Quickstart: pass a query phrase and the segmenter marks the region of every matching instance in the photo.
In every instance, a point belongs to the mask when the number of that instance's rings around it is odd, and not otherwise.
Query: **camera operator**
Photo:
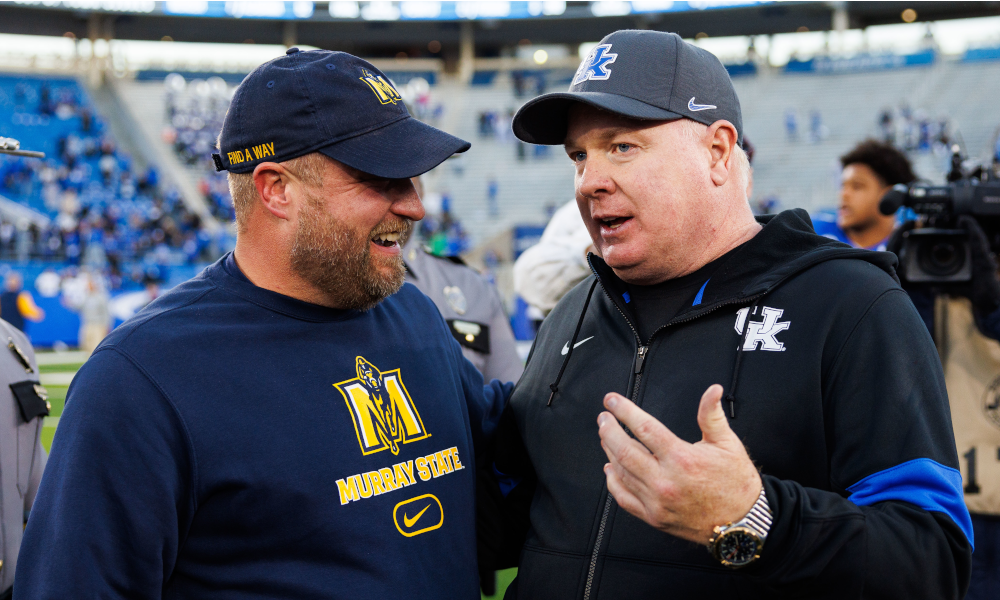
[[[1000,597],[1000,343],[1000,282],[997,264],[984,228],[967,212],[979,216],[992,232],[997,221],[988,205],[993,193],[987,185],[974,186],[961,174],[961,161],[956,149],[949,181],[958,183],[940,187],[914,186],[903,191],[903,185],[884,196],[881,209],[892,217],[899,205],[907,205],[923,216],[898,226],[885,246],[901,258],[897,274],[935,340],[943,363],[955,437],[961,465],[965,501],[972,517],[975,544],[968,600]],[[890,163],[906,158],[901,152],[890,147],[885,151]]]

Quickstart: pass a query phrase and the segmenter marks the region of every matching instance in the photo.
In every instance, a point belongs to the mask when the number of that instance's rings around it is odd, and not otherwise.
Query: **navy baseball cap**
[[[224,121],[219,141],[220,154],[213,154],[216,170],[248,174],[261,162],[283,162],[317,151],[355,169],[380,177],[399,179],[413,177],[429,171],[454,154],[470,149],[469,143],[411,117],[398,92],[386,76],[368,62],[346,53],[321,50],[302,51],[291,47],[285,55],[263,64],[247,76],[236,90]]]
[[[644,30],[621,30],[606,36],[581,63],[571,83],[569,91],[545,94],[525,103],[513,119],[513,131],[519,139],[534,144],[557,145],[565,142],[568,112],[573,103],[580,102],[630,118],[644,120],[672,120],[686,118],[708,125],[720,120],[730,121],[737,130],[739,144],[743,143],[743,127],[740,104],[727,71],[717,57],[705,50],[683,41],[678,34]]]

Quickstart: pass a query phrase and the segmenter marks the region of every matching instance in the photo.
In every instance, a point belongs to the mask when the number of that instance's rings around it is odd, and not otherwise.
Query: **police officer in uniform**
[[[404,260],[407,268],[406,281],[413,284],[432,300],[444,317],[457,341],[461,344],[464,356],[482,373],[485,380],[518,381],[524,367],[517,354],[514,336],[506,314],[496,290],[480,275],[457,257],[438,257],[427,253],[412,237],[404,247]]]
[[[406,270],[406,281],[413,284],[432,300],[448,324],[452,334],[460,344],[464,355],[482,374],[486,381],[497,379],[504,382],[517,382],[523,370],[523,363],[517,354],[515,341],[509,321],[498,294],[493,286],[458,257],[438,257],[428,253],[412,237],[405,242],[403,253]],[[419,195],[423,196],[423,188],[418,177],[412,179]]]
[[[45,390],[39,383],[38,370],[31,345],[23,333],[5,321],[0,320],[0,333],[7,348],[0,351],[0,378],[4,385],[0,385],[0,600],[8,600],[11,596],[17,559],[23,531],[46,461],[46,453],[39,440],[44,416],[49,415],[50,407]]]

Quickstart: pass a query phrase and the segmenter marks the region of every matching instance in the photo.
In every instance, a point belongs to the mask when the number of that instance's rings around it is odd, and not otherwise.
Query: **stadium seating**
[[[879,115],[888,108],[896,112],[904,102],[915,111],[923,111],[932,119],[947,116],[955,136],[970,156],[986,160],[991,155],[999,119],[992,107],[1000,91],[1000,61],[968,63],[941,57],[932,65],[853,73],[790,73],[764,68],[733,77],[742,104],[746,134],[755,146],[755,200],[770,199],[776,209],[799,207],[814,210],[836,204],[839,169],[838,157],[863,138],[880,136]],[[524,102],[538,92],[540,77],[547,92],[565,88],[568,83],[565,70],[522,72],[519,95],[517,78],[509,72],[479,72],[470,85],[439,77],[430,88],[430,104],[438,109],[426,111],[429,122],[474,143],[471,151],[447,162],[424,178],[427,189],[450,198],[451,215],[462,223],[473,247],[521,223],[545,223],[552,209],[573,198],[573,169],[559,147],[543,148],[521,144],[509,132],[510,115]],[[140,120],[159,131],[171,125],[165,120],[168,91],[161,79],[150,81],[135,80],[119,86],[127,104],[135,109]],[[785,113],[791,108],[799,114],[800,129],[807,130],[810,112],[820,113],[827,135],[813,144],[804,130],[797,141],[788,140],[784,127]],[[939,181],[948,167],[948,156],[941,152],[913,152],[912,156],[920,176]],[[190,168],[191,177],[200,182],[206,178],[207,159]],[[493,134],[483,135],[483,114],[491,114]]]
[[[839,174],[838,157],[864,138],[879,136],[878,115],[886,108],[896,109],[905,102],[916,111],[922,109],[932,118],[946,115],[969,157],[988,160],[1000,118],[995,108],[1000,88],[1000,62],[968,63],[942,60],[931,66],[848,74],[783,74],[764,70],[756,77],[733,79],[742,104],[746,134],[756,147],[754,198],[776,196],[780,202],[779,208],[804,207],[811,210],[835,204]],[[820,143],[810,144],[803,134],[797,142],[787,140],[784,124],[785,110],[795,107],[800,117],[819,109],[830,135]],[[940,182],[950,163],[947,155],[914,152],[911,156],[919,176]]]
[[[32,211],[6,217],[0,227],[0,254],[9,259],[37,259],[109,269],[112,286],[137,284],[154,269],[207,260],[213,252],[210,237],[201,229],[199,219],[188,211],[175,191],[162,192],[154,168],[140,172],[120,150],[84,89],[73,79],[0,74],[0,134],[21,140],[22,148],[45,151],[46,159],[0,157],[0,194]]]

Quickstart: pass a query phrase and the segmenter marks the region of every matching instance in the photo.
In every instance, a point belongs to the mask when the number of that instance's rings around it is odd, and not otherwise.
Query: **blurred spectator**
[[[828,128],[823,124],[821,112],[814,108],[810,113],[810,130],[809,134],[810,142],[815,144],[821,142],[828,136],[829,132]]]
[[[796,110],[793,108],[788,108],[785,112],[785,124],[786,136],[789,141],[797,141],[798,137],[798,119]]]
[[[20,273],[12,271],[6,275],[4,282],[4,290],[0,295],[0,317],[21,331],[25,331],[26,321],[39,322],[45,318],[45,312],[37,306],[30,292],[23,290],[23,279]]]
[[[117,320],[124,321],[132,317],[140,310],[157,298],[161,293],[161,281],[154,277],[148,277],[145,281],[144,289],[140,291],[131,292],[120,294],[114,297],[109,304],[109,309],[112,317]]]
[[[776,214],[778,212],[778,207],[780,203],[777,197],[773,195],[768,195],[758,201],[752,204],[754,215],[763,215]]]
[[[82,305],[78,308],[81,321],[79,340],[80,349],[92,353],[108,333],[112,322],[109,307],[109,295],[103,284],[94,273],[87,273],[86,278],[86,291]]]
[[[490,175],[487,181],[487,205],[489,216],[496,216],[499,214],[498,199],[499,184],[495,175]]]
[[[228,86],[224,80],[218,77],[211,77],[206,80],[197,79],[187,82],[181,74],[173,73],[165,77],[166,99],[165,108],[168,125],[162,133],[163,141],[172,146],[180,159],[187,164],[200,167],[204,172],[198,188],[208,201],[210,209],[217,218],[228,221],[234,218],[231,200],[225,175],[216,172],[211,158],[222,123],[229,106],[235,87]]]
[[[44,270],[36,279],[34,285],[40,296],[47,298],[53,298],[59,295],[61,284],[61,278],[55,270],[50,267]]]
[[[889,107],[880,112],[879,121],[880,136],[882,141],[888,144],[894,144],[896,140],[896,136],[893,112]]]
[[[923,152],[932,151],[939,154],[947,151],[951,143],[953,125],[952,120],[947,114],[943,113],[932,119],[924,109],[913,109],[904,102],[898,107],[898,118],[894,116],[892,109],[886,108],[880,114],[878,119],[879,137],[881,141],[891,145],[898,143],[901,149],[908,152],[918,151]]]
[[[450,211],[451,198],[445,193],[441,198],[440,213],[436,215],[428,213],[420,223],[420,233],[430,253],[436,256],[457,256],[468,250],[468,240],[466,232],[459,221],[453,217]]]

